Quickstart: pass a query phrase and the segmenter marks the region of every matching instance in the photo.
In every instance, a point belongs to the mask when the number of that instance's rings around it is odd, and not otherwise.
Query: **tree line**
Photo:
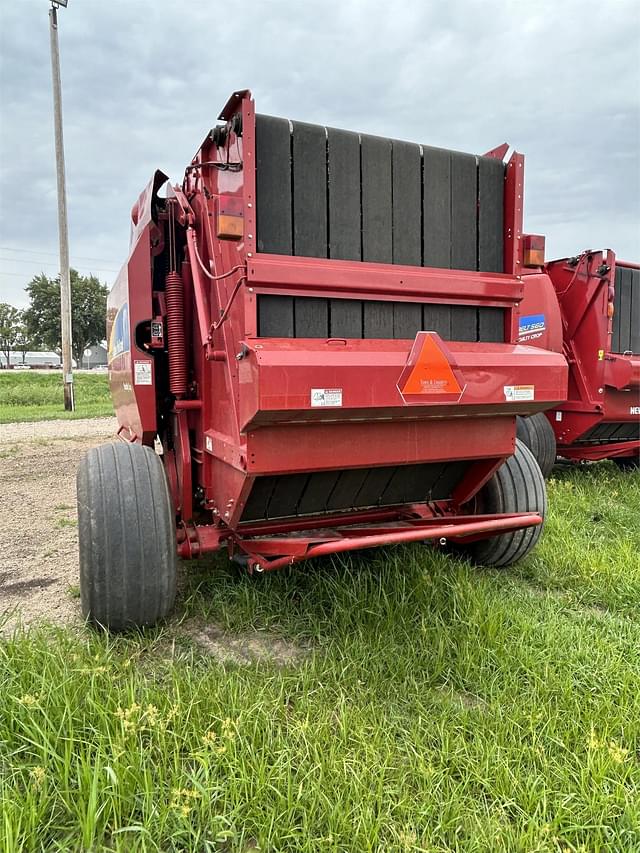
[[[29,297],[29,308],[21,310],[7,303],[0,303],[0,351],[9,365],[12,352],[21,352],[23,363],[28,350],[44,348],[59,352],[61,348],[60,277],[50,278],[42,273],[32,279],[25,289]],[[104,340],[106,336],[106,303],[108,288],[93,275],[83,276],[71,268],[72,354],[79,365],[86,348]]]

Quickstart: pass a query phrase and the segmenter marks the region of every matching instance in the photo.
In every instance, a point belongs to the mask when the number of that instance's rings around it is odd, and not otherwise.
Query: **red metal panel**
[[[425,268],[398,265],[305,258],[258,254],[247,265],[248,284],[259,290],[331,297],[369,295],[373,298],[395,300],[403,296],[409,301],[421,298],[425,301],[457,302],[468,304],[509,307],[517,304],[523,295],[522,283],[511,275],[466,271]]]
[[[524,155],[515,151],[507,164],[505,186],[504,223],[505,228],[504,251],[504,271],[517,276],[523,272],[522,261],[523,214],[524,206]]]
[[[107,320],[109,375],[110,388],[119,424],[124,427],[140,442],[152,445],[157,430],[154,361],[150,352],[139,348],[136,342],[136,333],[138,325],[153,318],[150,257],[153,223],[147,223],[135,231],[136,239],[126,265],[122,268],[108,297]]]
[[[521,343],[556,352],[563,352],[563,328],[561,312],[553,283],[549,276],[544,273],[523,275],[524,295],[515,313],[516,340]],[[533,324],[527,324],[527,318],[542,317],[540,322]]]
[[[283,424],[249,431],[247,435],[247,472],[254,474],[272,474],[360,467],[366,467],[450,460],[455,452],[455,459],[477,459],[510,456],[514,447],[514,422],[512,417],[490,418],[470,418],[394,421],[390,419],[370,422],[340,422],[321,424]]]
[[[272,339],[253,346],[239,364],[240,388],[240,413],[242,427],[279,421],[326,421],[331,420],[449,416],[462,413],[527,414],[547,408],[549,403],[563,400],[566,394],[566,363],[560,354],[546,354],[542,368],[539,349],[510,344],[449,343],[464,385],[460,399],[434,399],[432,395],[425,395],[422,406],[418,407],[414,398],[410,406],[397,387],[407,361],[408,354],[405,342],[388,340],[310,341],[301,342],[296,339]],[[312,389],[338,389],[340,393],[340,409],[312,406]],[[514,386],[531,388],[530,400],[509,400],[505,389]]]
[[[242,146],[244,164],[243,183],[243,198],[245,209],[244,213],[245,221],[245,250],[247,258],[252,258],[256,251],[256,229],[255,154],[256,150],[255,139],[255,104],[248,91],[243,99],[241,112],[243,125]]]

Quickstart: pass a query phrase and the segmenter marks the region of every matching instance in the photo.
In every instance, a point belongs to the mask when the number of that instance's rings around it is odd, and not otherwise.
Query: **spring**
[[[165,287],[169,364],[169,391],[176,397],[184,396],[187,389],[187,368],[185,342],[184,315],[184,292],[182,279],[179,273],[174,271],[167,274],[165,281]]]

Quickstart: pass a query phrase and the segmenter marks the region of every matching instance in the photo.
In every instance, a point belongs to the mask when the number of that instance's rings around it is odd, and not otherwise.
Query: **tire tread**
[[[555,434],[552,427],[544,411],[527,417],[517,417],[517,436],[532,452],[542,472],[545,479],[550,475],[556,461],[557,449]]]
[[[166,616],[173,606],[176,586],[177,564],[174,517],[165,473],[160,459],[151,448],[139,445],[111,443],[90,450],[81,462],[77,477],[81,598],[83,615],[89,620],[114,630],[122,630],[135,625],[149,625]]]
[[[493,514],[504,513],[539,512],[543,519],[543,524],[504,533],[461,547],[476,563],[504,568],[522,559],[536,544],[542,532],[546,511],[546,488],[544,478],[534,455],[524,443],[517,438],[515,453],[498,469],[479,494],[480,512]]]

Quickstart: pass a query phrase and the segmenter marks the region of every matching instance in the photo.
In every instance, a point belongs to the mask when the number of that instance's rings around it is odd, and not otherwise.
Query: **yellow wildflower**
[[[44,767],[40,766],[36,766],[30,770],[30,775],[33,780],[37,786],[41,785],[45,777],[46,773]]]
[[[34,695],[32,694],[25,694],[17,700],[20,702],[20,703],[28,707],[33,707],[38,703],[39,699],[39,694]]]
[[[152,704],[148,704],[145,709],[145,717],[148,724],[153,727],[157,726],[160,720],[160,713],[157,707]]]
[[[200,797],[200,793],[196,790],[183,788],[174,788],[171,792],[170,808],[178,812],[185,817],[191,812],[193,806],[193,802]]]
[[[414,850],[417,842],[417,834],[412,831],[408,832],[401,832],[399,835],[399,839],[402,845],[405,850]]]
[[[629,751],[628,749],[618,746],[614,741],[610,741],[608,748],[610,754],[613,760],[617,763],[622,763],[624,762]]]
[[[132,731],[136,729],[139,718],[141,707],[139,704],[134,702],[130,707],[124,709],[119,706],[115,712],[116,717],[121,720],[123,727],[126,731]]]
[[[223,720],[222,725],[222,736],[226,738],[231,739],[235,737],[236,731],[236,723],[231,719],[227,717]]]

